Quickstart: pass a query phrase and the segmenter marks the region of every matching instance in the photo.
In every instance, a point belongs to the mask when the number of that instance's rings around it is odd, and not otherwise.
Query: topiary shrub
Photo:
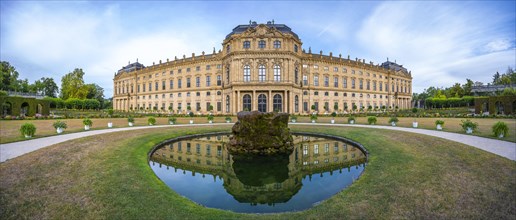
[[[149,117],[148,120],[148,124],[151,125],[155,125],[156,121],[157,120],[153,117]]]
[[[372,125],[376,124],[377,120],[377,117],[375,116],[369,116],[368,119],[368,124]]]
[[[505,123],[501,121],[499,121],[495,123],[492,128],[492,133],[493,131],[494,136],[501,138],[507,136],[509,129],[508,125]]]

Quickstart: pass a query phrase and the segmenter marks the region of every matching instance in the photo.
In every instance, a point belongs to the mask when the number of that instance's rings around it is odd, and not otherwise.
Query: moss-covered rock
[[[263,113],[256,111],[251,112],[239,112],[237,115],[238,120],[235,124],[232,129],[233,136],[230,139],[228,150],[232,153],[272,154],[281,153],[291,153],[293,149],[293,140],[288,125],[289,113],[277,113],[273,112],[267,113]]]

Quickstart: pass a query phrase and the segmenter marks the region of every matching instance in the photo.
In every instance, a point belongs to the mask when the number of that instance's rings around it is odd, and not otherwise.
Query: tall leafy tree
[[[0,90],[5,90],[5,91],[9,90],[14,91],[18,91],[19,89],[18,80],[19,74],[16,70],[15,67],[10,65],[9,62],[5,61],[0,61]]]
[[[88,88],[84,83],[83,77],[85,73],[84,73],[82,69],[78,68],[75,69],[75,70],[63,76],[61,80],[61,90],[60,97],[64,100],[71,98],[85,99],[88,93]]]
[[[104,89],[98,85],[94,83],[92,84],[86,84],[85,86],[87,87],[88,91],[88,93],[86,97],[88,99],[95,99],[99,101],[101,106],[103,105],[104,99]]]
[[[474,82],[470,79],[466,79],[467,82],[462,87],[464,91],[464,96],[469,96],[471,95],[471,91],[472,87],[474,84]]]
[[[37,80],[32,84],[30,86],[30,91],[35,93],[42,94],[42,95],[55,98],[58,92],[58,87],[56,83],[54,82],[53,78],[49,78],[43,77],[41,79]]]

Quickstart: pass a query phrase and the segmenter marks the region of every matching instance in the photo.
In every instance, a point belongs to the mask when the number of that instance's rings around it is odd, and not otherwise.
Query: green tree
[[[495,85],[498,85],[500,81],[501,76],[499,72],[498,71],[493,75],[493,79],[492,83]]]
[[[101,107],[103,105],[104,101],[104,89],[98,85],[94,83],[92,84],[87,84],[85,85],[88,91],[88,92],[86,96],[87,99],[95,99],[99,101]]]
[[[0,90],[11,91],[17,91],[18,85],[17,87],[19,73],[16,71],[15,67],[10,65],[9,62],[5,61],[0,61]]]
[[[62,84],[61,85],[61,92],[60,97],[64,100],[66,100],[70,98],[75,98],[82,99],[86,98],[86,97],[88,93],[88,88],[84,83],[83,77],[85,73],[84,73],[82,69],[76,68],[75,70],[63,76],[61,80]]]
[[[30,88],[30,92],[41,94],[45,96],[51,97],[55,98],[58,92],[58,88],[56,83],[54,82],[53,78],[49,78],[43,77],[39,80],[36,80],[34,83],[29,86]]]
[[[467,83],[462,86],[464,92],[464,96],[469,96],[471,95],[471,91],[472,87],[474,84],[474,82],[470,79],[466,79]]]

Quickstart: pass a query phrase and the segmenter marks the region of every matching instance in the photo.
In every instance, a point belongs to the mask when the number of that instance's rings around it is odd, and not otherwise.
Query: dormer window
[[[266,44],[265,40],[260,40],[258,46],[258,47],[262,49],[265,48]]]
[[[227,45],[226,49],[227,53],[230,53],[230,45]]]
[[[273,46],[275,46],[273,47],[277,49],[281,48],[281,41],[277,40],[275,40]]]
[[[297,54],[298,50],[298,46],[296,45],[294,45],[294,52],[296,52]]]
[[[243,48],[245,49],[249,49],[250,47],[250,41],[244,41],[243,44]]]

